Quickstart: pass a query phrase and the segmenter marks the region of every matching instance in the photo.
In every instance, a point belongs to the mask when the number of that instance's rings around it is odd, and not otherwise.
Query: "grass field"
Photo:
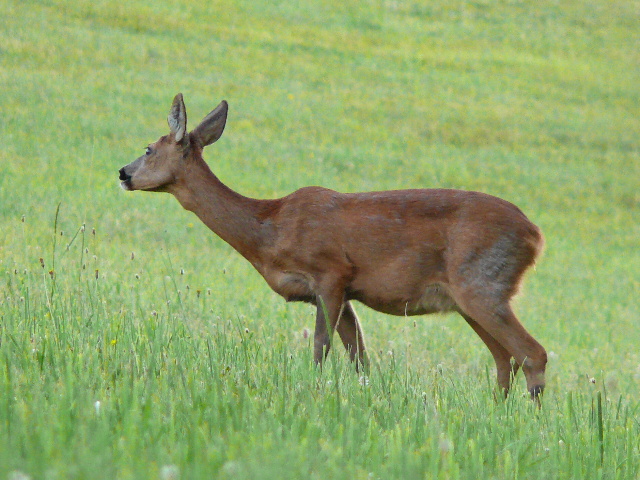
[[[174,1],[3,0],[0,42],[0,479],[232,479],[640,479],[640,15],[639,1],[413,1],[367,0],[358,2]],[[528,400],[522,376],[507,401],[494,402],[494,364],[485,347],[459,316],[388,317],[356,304],[373,355],[373,370],[366,380],[353,372],[344,353],[336,348],[322,373],[312,366],[311,338],[315,310],[308,305],[287,304],[273,293],[251,266],[168,195],[124,192],[118,187],[117,170],[141,154],[148,143],[167,132],[166,117],[174,94],[183,92],[192,127],[224,98],[231,108],[223,138],[204,156],[222,181],[247,196],[279,197],[312,183],[343,191],[433,187],[473,188],[517,203],[545,233],[547,248],[535,271],[530,272],[515,307],[524,324],[549,352],[547,390],[540,410]]]

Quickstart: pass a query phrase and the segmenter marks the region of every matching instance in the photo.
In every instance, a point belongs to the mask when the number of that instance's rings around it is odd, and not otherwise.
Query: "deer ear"
[[[228,110],[228,106],[227,102],[223,100],[213,111],[209,113],[195,129],[191,132],[191,136],[202,148],[213,143],[219,139],[223,132],[226,122]]]
[[[174,137],[176,142],[180,142],[184,138],[186,130],[187,116],[182,94],[180,93],[174,98],[168,118],[168,122],[170,130]]]

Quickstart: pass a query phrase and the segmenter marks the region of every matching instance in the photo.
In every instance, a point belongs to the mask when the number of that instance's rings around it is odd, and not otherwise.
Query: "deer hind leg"
[[[359,320],[350,302],[346,301],[336,328],[345,347],[350,356],[351,361],[356,362],[356,370],[359,372],[361,368],[364,372],[368,371],[369,364],[363,335]]]
[[[529,241],[517,232],[511,234],[505,234],[494,240],[492,245],[469,252],[461,260],[450,272],[453,288],[453,296],[460,310],[474,321],[505,350],[514,357],[516,363],[520,365],[526,377],[528,389],[534,399],[544,390],[547,356],[546,351],[523,327],[511,309],[509,302],[516,290],[520,279],[528,267],[532,265],[539,249],[540,238]]]
[[[510,389],[512,381],[516,374],[520,366],[518,363],[511,364],[512,355],[483,328],[474,320],[463,312],[460,312],[462,316],[483,341],[490,351],[496,364],[497,374],[497,382],[505,397],[508,393]]]
[[[465,314],[472,319],[505,350],[514,357],[516,363],[521,366],[527,381],[527,387],[531,395],[535,399],[543,392],[545,384],[545,371],[547,360],[547,355],[545,350],[525,329],[512,311],[508,303],[503,304],[497,307],[489,308],[483,305],[482,301],[476,301],[472,300],[464,302],[460,305]]]

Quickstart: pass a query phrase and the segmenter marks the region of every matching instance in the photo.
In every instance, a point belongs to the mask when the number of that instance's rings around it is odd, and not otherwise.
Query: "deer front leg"
[[[335,329],[343,309],[344,303],[344,294],[342,289],[335,288],[330,290],[325,290],[326,293],[317,295],[316,299],[317,311],[314,338],[314,360],[317,365],[321,365],[331,346],[331,337]]]
[[[367,373],[369,364],[363,335],[359,320],[350,302],[346,301],[336,328],[345,347],[349,354],[351,361],[356,361],[356,371],[362,370]]]

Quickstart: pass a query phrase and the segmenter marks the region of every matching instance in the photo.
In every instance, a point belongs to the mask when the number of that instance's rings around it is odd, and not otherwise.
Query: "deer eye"
[[[147,146],[149,147],[146,147],[145,154],[148,155],[146,156],[151,155],[152,151],[151,147]]]

